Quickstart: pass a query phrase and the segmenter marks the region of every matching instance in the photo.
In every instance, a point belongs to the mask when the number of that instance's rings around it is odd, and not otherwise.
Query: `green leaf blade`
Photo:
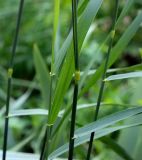
[[[106,78],[105,81],[108,81],[119,80],[133,78],[137,78],[142,77],[142,72],[140,71],[138,72],[133,72],[122,74],[113,75]]]
[[[54,123],[56,119],[62,103],[63,99],[64,96],[71,81],[74,69],[73,53],[73,51],[72,42],[67,52],[67,56],[62,68],[59,78],[57,86],[55,92],[53,103],[51,116],[49,118],[50,123],[52,124]],[[97,1],[91,0],[88,4],[80,19],[78,23],[78,37],[79,41],[78,42],[79,48],[79,52],[80,52],[84,39],[91,24],[91,23],[96,15],[99,9],[100,8],[103,1],[104,0],[95,0]],[[65,54],[65,52],[61,53],[64,54]],[[85,24],[84,22],[85,20]],[[60,94],[60,98],[59,96]]]
[[[135,34],[136,32],[139,28],[142,21],[142,12],[140,12],[127,29],[119,40],[112,50],[110,57],[109,64],[108,66],[110,67],[118,58],[123,52],[122,52],[128,44]],[[100,77],[102,73],[104,66],[104,62],[97,70],[95,74],[91,78],[82,90],[80,94],[80,96],[86,92],[92,85],[94,85]]]
[[[40,86],[43,99],[45,107],[48,108],[49,106],[50,89],[50,76],[49,71],[48,71],[45,63],[43,59],[39,50],[39,49],[35,43],[34,48],[34,55],[33,53],[35,67],[39,82]]]

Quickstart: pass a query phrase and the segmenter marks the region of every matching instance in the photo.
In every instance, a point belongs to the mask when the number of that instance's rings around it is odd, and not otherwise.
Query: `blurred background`
[[[20,30],[19,38],[14,65],[13,85],[11,99],[11,109],[13,107],[22,109],[39,108],[43,106],[37,80],[35,78],[35,69],[33,59],[33,44],[37,43],[50,71],[50,68],[52,43],[53,19],[53,1],[41,0],[25,0],[24,8]],[[4,118],[3,120],[5,102],[6,100],[7,78],[7,70],[11,54],[12,43],[14,36],[19,0],[1,0],[0,3],[0,148],[2,148],[3,136]],[[15,151],[20,151],[32,153],[39,153],[44,130],[39,133],[39,128],[46,119],[46,117],[32,116],[11,118],[10,122],[8,148]],[[131,105],[142,105],[142,96],[141,92],[142,88],[142,79],[137,78],[128,80],[114,81],[111,83],[107,83],[103,100],[107,105],[101,108],[99,116],[102,117],[130,106]],[[95,54],[96,49],[101,45],[104,39],[108,34],[112,23],[111,18],[113,6],[110,0],[104,0],[103,4],[91,26],[81,52],[80,61],[80,67],[82,72]],[[116,132],[110,135],[113,139],[117,140],[130,154],[134,156],[136,160],[140,160],[142,155],[141,151],[142,145],[142,139],[140,138],[142,134],[142,128],[134,128]],[[126,67],[142,63],[142,28],[140,28],[127,47],[122,55],[112,67],[113,68]],[[57,40],[56,48],[57,52],[61,47],[70,30],[71,24],[71,0],[61,0],[61,7]],[[137,0],[131,8],[118,27],[115,42],[117,41],[135,17],[142,7],[142,0]],[[104,144],[101,140],[96,140],[96,151],[98,160],[108,160],[116,158],[116,156],[112,150]],[[90,103],[95,103],[99,89],[99,82],[87,92],[84,95],[79,101],[79,104]],[[84,109],[79,112],[77,118],[77,128],[87,123],[92,121],[93,117],[89,115],[95,110],[91,109],[88,110]],[[97,56],[92,69],[96,69],[101,64],[104,59],[104,54],[107,50],[107,46],[104,46]],[[76,148],[76,156],[83,160],[87,146],[85,143],[84,145]],[[72,85],[70,87],[64,101],[63,107],[65,107],[72,94]],[[68,137],[69,133],[63,133],[65,139],[61,139],[57,146],[68,141]],[[119,14],[124,6],[126,1],[122,0],[120,2]],[[38,132],[38,137],[34,135]],[[111,104],[119,104],[121,105],[113,105]],[[133,138],[129,137],[133,134]],[[129,105],[123,105],[120,104],[129,104]],[[119,156],[118,159],[122,159]]]

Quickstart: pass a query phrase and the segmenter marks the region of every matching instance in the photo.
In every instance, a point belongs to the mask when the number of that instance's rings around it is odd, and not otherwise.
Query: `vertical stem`
[[[43,140],[42,148],[41,151],[40,156],[40,160],[43,160],[45,149],[47,138],[47,128],[46,126],[45,134]]]
[[[40,155],[40,160],[48,159],[49,151],[50,138],[52,127],[52,126],[47,124],[44,137],[43,140],[43,142],[42,147]],[[52,95],[52,84],[53,76],[51,72],[50,79],[50,97],[49,101],[50,99],[49,104],[49,115],[51,111],[51,107]]]
[[[69,148],[69,155],[68,159],[71,160],[73,159],[74,143],[74,136],[75,126],[76,112],[77,101],[78,89],[78,84],[75,84],[74,90],[73,103],[72,108],[71,123],[70,133]]]
[[[50,81],[50,96],[49,109],[49,113],[48,117],[49,116],[51,112],[52,95],[53,83],[54,77],[53,77],[55,73],[54,74],[55,70],[54,68],[55,58],[55,52],[56,38],[58,27],[59,20],[60,6],[60,0],[54,0],[54,12],[53,27],[52,44],[52,56],[51,54],[52,58],[51,64]],[[44,135],[42,148],[40,156],[40,160],[48,159],[49,151],[49,149],[51,141],[51,135],[52,127],[51,125],[47,125],[46,128],[45,135]]]
[[[43,160],[48,159],[49,151],[50,137],[51,126],[46,126],[46,129],[44,137],[43,142],[42,148],[40,156],[40,160]]]
[[[55,65],[54,67],[55,63],[54,65],[55,61],[55,55],[57,54],[55,49],[56,47],[55,48],[56,44],[57,36],[59,21],[60,9],[60,0],[54,0],[53,4],[54,2],[54,7],[53,11],[54,9],[53,20],[53,28],[52,43],[52,56],[51,69],[51,73],[54,74],[55,70]]]
[[[108,51],[106,57],[105,65],[104,66],[104,70],[103,72],[101,84],[98,97],[97,102],[95,114],[94,119],[95,122],[97,120],[100,107],[100,105],[102,98],[104,89],[105,83],[104,79],[106,78],[106,74],[108,66],[109,59],[112,47],[115,34],[115,27],[118,14],[118,6],[119,6],[118,4],[119,0],[115,0],[114,14],[112,27],[110,43],[109,44]],[[94,135],[95,137],[95,132],[92,132],[90,138],[89,145],[88,149],[87,156],[86,160],[90,160],[91,152],[93,143]]]
[[[18,14],[16,28],[15,35],[12,48],[12,53],[9,66],[8,73],[8,78],[7,93],[6,105],[5,120],[4,135],[3,150],[2,160],[6,160],[7,142],[8,138],[8,134],[9,118],[8,119],[9,109],[10,100],[11,90],[11,85],[13,70],[14,59],[16,51],[16,49],[18,38],[19,31],[21,19],[23,8],[24,0],[21,0],[19,5],[19,9]]]
[[[78,47],[78,43],[77,26],[77,5],[78,1],[76,0],[72,0],[72,17],[73,33],[73,38],[74,54],[74,58],[75,68],[75,72],[74,89],[73,102],[72,106],[71,123],[70,131],[69,148],[69,154],[68,159],[71,160],[73,159],[74,143],[74,135],[75,127],[76,111],[77,105],[78,89],[78,82],[80,78],[79,64]]]

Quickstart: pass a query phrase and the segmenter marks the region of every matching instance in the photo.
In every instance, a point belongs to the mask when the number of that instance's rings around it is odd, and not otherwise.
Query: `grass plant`
[[[1,22],[0,29],[1,34],[0,39],[0,51],[1,55],[0,74],[0,142],[2,146],[0,152],[0,160],[12,159],[21,160],[64,160],[83,159],[90,160],[92,158],[100,160],[105,159],[112,159],[141,160],[141,136],[142,114],[141,88],[142,66],[140,58],[141,50],[141,33],[142,13],[141,9],[142,5],[139,0],[114,1],[108,0],[77,0],[67,1],[56,0],[52,1],[36,0],[33,4],[33,0],[23,1],[12,0],[10,1],[0,1],[0,18]],[[8,74],[6,68],[8,60],[9,44],[13,41],[8,70]],[[13,18],[17,16],[16,30]],[[15,31],[14,38],[10,35]],[[17,42],[20,38],[20,43]],[[94,117],[92,122],[92,116]]]

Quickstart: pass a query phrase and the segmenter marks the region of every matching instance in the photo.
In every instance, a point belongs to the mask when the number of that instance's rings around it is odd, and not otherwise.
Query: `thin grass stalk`
[[[49,145],[51,141],[50,139],[51,135],[52,125],[49,125],[47,122],[46,127],[45,134],[44,134],[42,147],[40,155],[40,158],[38,159],[42,160],[47,159],[49,154]],[[53,76],[51,72],[50,74],[50,91],[49,106],[49,115],[51,112],[51,108],[52,94],[52,86]],[[52,72],[52,69],[51,70]],[[48,119],[47,120],[48,122]]]
[[[47,124],[45,134],[44,136],[42,148],[40,156],[40,160],[44,160],[48,159],[49,151],[50,142],[50,138],[52,126],[48,126]]]
[[[71,160],[73,159],[74,145],[74,134],[75,128],[76,112],[77,105],[78,91],[78,82],[80,78],[79,64],[78,47],[78,43],[77,26],[77,5],[78,1],[76,0],[72,0],[72,17],[73,33],[73,38],[74,54],[75,71],[75,74],[74,87],[73,102],[72,106],[71,121],[70,133],[69,146],[69,152],[68,159]]]
[[[49,154],[49,145],[51,141],[50,139],[51,135],[52,125],[47,124],[46,127],[45,134],[43,139],[42,150],[41,148],[40,158],[38,159],[42,160],[47,159]],[[50,99],[49,104],[49,115],[51,111],[51,107],[52,95],[52,82],[53,78],[52,80],[53,77],[51,72],[50,79],[50,96],[49,101]],[[47,120],[48,122],[48,119]]]
[[[4,134],[3,149],[2,160],[6,160],[7,142],[8,140],[8,134],[9,120],[8,116],[9,112],[10,96],[11,95],[12,77],[13,71],[14,59],[15,57],[17,44],[19,32],[20,25],[22,13],[23,10],[24,0],[21,0],[19,6],[18,16],[17,19],[16,28],[13,44],[12,49],[12,53],[9,65],[8,73],[8,77],[7,92],[6,106],[5,119]]]
[[[51,65],[50,80],[50,95],[49,110],[49,116],[51,112],[52,107],[51,109],[52,96],[53,84],[53,83],[55,71],[54,67],[55,59],[55,50],[56,36],[58,27],[59,19],[58,19],[60,8],[60,0],[54,0],[54,12],[55,16],[54,14],[53,30],[52,45],[52,60]],[[45,134],[44,136],[42,148],[40,156],[40,160],[48,159],[49,152],[50,142],[51,144],[51,139],[52,125],[47,125],[46,128]]]
[[[115,0],[114,14],[112,22],[113,22],[111,31],[112,29],[111,34],[111,36],[109,44],[108,51],[106,57],[105,65],[104,66],[104,70],[103,72],[101,84],[98,97],[97,102],[95,114],[94,119],[95,122],[97,120],[100,107],[100,105],[102,98],[104,89],[105,83],[104,79],[106,78],[106,74],[107,72],[109,59],[111,52],[111,51],[113,44],[115,33],[115,28],[116,22],[118,15],[119,0]],[[92,132],[90,138],[88,150],[86,160],[90,160],[91,152],[93,143],[94,135],[95,137],[95,132]]]
[[[47,122],[45,133],[43,140],[42,149],[41,148],[40,158],[39,159],[41,160],[48,159],[49,151],[49,146],[51,145],[49,145],[51,141],[50,139],[51,137],[52,125],[49,125]],[[49,101],[50,99],[49,104],[49,115],[51,112],[51,107],[52,103],[51,105],[52,97],[52,85],[53,77],[52,72],[52,68],[51,66],[50,81],[50,96]],[[48,122],[48,119],[47,120]]]
[[[43,140],[43,142],[41,150],[40,157],[40,158],[38,159],[43,160],[45,149],[47,138],[47,128],[46,126],[45,134]]]

